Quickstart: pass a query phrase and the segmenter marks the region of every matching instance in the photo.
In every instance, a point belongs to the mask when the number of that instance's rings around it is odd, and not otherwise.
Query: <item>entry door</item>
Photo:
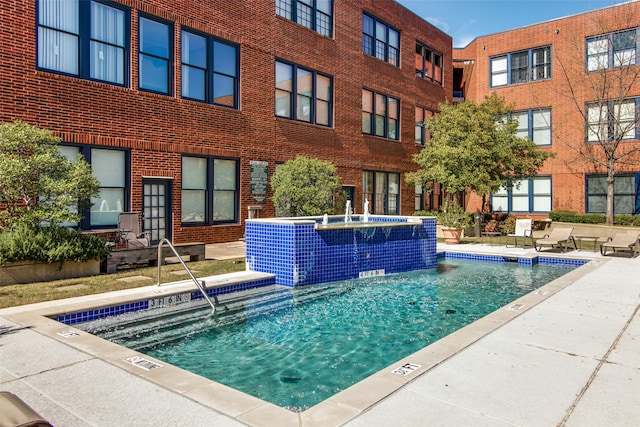
[[[162,179],[143,179],[143,231],[150,233],[151,244],[156,244],[163,238],[167,238],[171,236],[171,200],[170,195],[171,181]]]

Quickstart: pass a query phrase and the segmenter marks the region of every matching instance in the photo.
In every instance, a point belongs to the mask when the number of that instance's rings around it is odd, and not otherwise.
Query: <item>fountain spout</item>
[[[364,206],[363,211],[363,220],[364,222],[368,222],[369,220],[369,203],[368,199],[365,198]]]
[[[351,200],[347,200],[346,202],[345,211],[345,215],[344,222],[347,223],[351,222],[352,221],[352,217]]]

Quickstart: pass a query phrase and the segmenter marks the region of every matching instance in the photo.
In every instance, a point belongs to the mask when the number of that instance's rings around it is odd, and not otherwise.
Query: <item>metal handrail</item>
[[[206,293],[203,286],[196,278],[177,252],[175,248],[172,244],[167,238],[164,238],[159,241],[158,245],[157,262],[158,266],[157,275],[157,285],[160,286],[161,282],[162,251],[163,244],[167,243],[172,252],[174,253],[183,267],[209,304],[215,314],[216,307]]]

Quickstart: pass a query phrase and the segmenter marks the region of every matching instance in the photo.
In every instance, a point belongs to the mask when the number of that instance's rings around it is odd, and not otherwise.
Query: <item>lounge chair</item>
[[[573,228],[558,227],[551,229],[551,232],[540,239],[534,241],[534,246],[536,251],[540,251],[543,246],[550,246],[554,248],[558,248],[562,250],[562,252],[566,252],[570,242],[572,242],[575,250],[577,250],[577,246],[574,237],[572,236]]]
[[[2,391],[0,394],[0,426],[37,427],[53,427],[51,423],[46,420],[16,395],[6,391]]]
[[[119,227],[121,234],[121,241],[129,248],[135,248],[146,247],[150,245],[149,233],[141,231],[140,217],[137,212],[121,212],[119,215]]]
[[[617,248],[623,251],[629,251],[632,258],[636,256],[640,251],[640,234],[622,233],[616,233],[613,238],[609,237],[606,242],[601,244],[600,251],[603,256],[606,256],[608,250],[612,249],[615,254]]]
[[[519,246],[518,245],[518,238],[522,238],[522,247],[524,248],[528,239],[532,240],[531,241],[531,246],[534,246],[534,241],[532,235],[532,219],[517,219],[516,221],[514,233],[507,235],[507,241],[506,246],[509,247],[509,239],[513,238],[515,247]]]

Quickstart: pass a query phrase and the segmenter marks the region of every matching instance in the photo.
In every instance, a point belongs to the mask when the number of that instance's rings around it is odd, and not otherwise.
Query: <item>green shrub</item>
[[[582,215],[577,215],[577,221],[573,222],[577,222],[589,224],[602,224],[606,223],[606,216],[603,214],[586,214]]]
[[[616,225],[625,226],[640,225],[640,216],[636,216],[629,214],[617,214],[619,215],[615,215],[615,223]],[[633,218],[636,217],[638,218]]]
[[[431,211],[419,210],[417,211],[416,211],[411,215],[416,216],[437,216],[439,212],[435,211]]]
[[[78,231],[58,226],[31,228],[24,226],[19,226],[13,231],[7,231],[0,233],[0,265],[7,262],[18,261],[40,261],[48,263],[63,263],[67,261],[74,261],[81,262],[93,259],[100,261],[109,254],[111,248],[106,245],[106,240],[101,236],[83,234]]]

